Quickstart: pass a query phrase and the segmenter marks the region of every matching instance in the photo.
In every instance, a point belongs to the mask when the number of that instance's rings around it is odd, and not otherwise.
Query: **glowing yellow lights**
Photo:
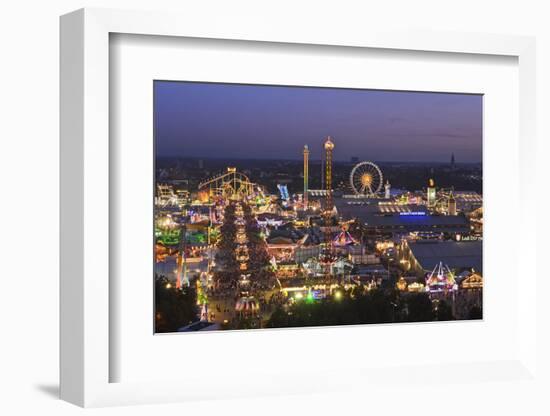
[[[332,191],[332,155],[334,147],[334,143],[332,141],[329,135],[326,140],[324,145],[325,151],[325,183],[327,195],[326,206],[327,215],[330,215],[329,212],[333,208]]]
[[[387,249],[396,247],[393,241],[380,241],[376,243],[376,250],[381,251],[387,250]]]
[[[335,291],[334,296],[335,300],[341,300],[343,296],[342,292],[340,291]]]
[[[209,196],[210,198],[209,192],[205,191],[199,191],[198,194],[198,201],[201,203],[207,203],[209,200]]]
[[[402,277],[397,281],[396,285],[397,289],[401,291],[405,291],[407,288],[407,284],[406,280]]]
[[[415,282],[408,285],[408,291],[411,292],[420,292],[424,291],[424,285],[420,283]]]
[[[295,295],[295,299],[302,299],[303,297],[303,296],[302,292],[297,292]]]
[[[474,273],[473,273],[464,280],[461,285],[462,289],[481,289],[483,286],[483,279],[481,275]]]
[[[172,284],[171,283],[167,283],[165,286],[166,289],[170,289],[172,286]]]
[[[429,179],[429,187],[434,187],[435,185],[435,183],[433,179]]]
[[[366,186],[370,186],[372,184],[373,180],[373,178],[371,174],[370,173],[366,173],[362,175],[360,179],[362,185]]]

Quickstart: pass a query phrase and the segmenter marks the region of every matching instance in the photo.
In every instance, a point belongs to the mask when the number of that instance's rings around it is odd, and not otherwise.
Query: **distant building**
[[[382,235],[396,236],[416,232],[421,232],[459,234],[468,234],[470,230],[470,221],[465,215],[433,215],[429,213],[424,205],[410,204],[402,204],[381,200],[362,203],[339,200],[336,202],[338,214],[344,221],[355,219],[363,224],[368,233]]]
[[[469,219],[462,215],[451,216],[443,215],[432,215],[421,212],[412,212],[410,213],[399,213],[399,215],[373,215],[362,218],[367,231],[378,234],[402,234],[414,232],[434,232],[456,234],[467,234],[470,230]]]
[[[454,197],[452,191],[448,200],[448,215],[455,216],[453,215],[457,215],[457,207],[456,200]]]
[[[423,274],[432,271],[438,264],[442,263],[447,266],[455,273],[459,273],[465,270],[474,271],[481,275],[482,273],[482,241],[463,241],[459,242],[453,241],[422,240],[416,241],[408,241],[404,240],[399,246],[398,257],[402,264],[408,265],[410,271],[419,274]]]
[[[430,179],[428,184],[426,197],[427,199],[427,204],[429,208],[434,208],[437,202],[436,191],[435,183],[433,179]]]
[[[316,198],[325,198],[327,195],[327,191],[324,189],[308,189],[308,193],[309,197]]]
[[[286,262],[279,262],[276,267],[275,272],[275,276],[278,278],[291,278],[295,277],[299,274],[300,270],[300,265],[295,262],[290,261]]]
[[[470,212],[475,210],[483,206],[483,200],[482,196],[478,193],[474,191],[456,191],[452,193],[456,203],[456,207],[457,211],[462,212]]]

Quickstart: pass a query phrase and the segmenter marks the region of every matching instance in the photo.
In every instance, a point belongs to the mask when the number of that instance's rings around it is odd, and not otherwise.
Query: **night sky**
[[[155,97],[154,109],[157,156],[240,159],[301,159],[304,144],[309,144],[311,160],[320,158],[323,140],[329,134],[335,142],[334,160],[349,161],[352,156],[361,160],[419,162],[449,162],[453,152],[457,162],[482,162],[482,95],[316,88],[154,81]]]

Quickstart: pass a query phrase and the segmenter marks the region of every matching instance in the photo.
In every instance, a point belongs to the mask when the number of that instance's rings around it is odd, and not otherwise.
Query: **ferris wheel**
[[[350,174],[350,184],[356,195],[374,196],[381,191],[383,184],[383,176],[379,167],[371,161],[363,161],[354,166]]]

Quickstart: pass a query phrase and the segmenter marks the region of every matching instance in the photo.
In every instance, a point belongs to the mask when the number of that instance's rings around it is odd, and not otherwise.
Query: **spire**
[[[453,190],[451,190],[450,193],[448,201],[448,215],[453,215],[451,216],[457,215],[457,204],[453,194]]]
[[[391,197],[391,186],[388,179],[387,181],[386,179],[386,183],[384,187],[385,189],[385,198],[388,199]]]

